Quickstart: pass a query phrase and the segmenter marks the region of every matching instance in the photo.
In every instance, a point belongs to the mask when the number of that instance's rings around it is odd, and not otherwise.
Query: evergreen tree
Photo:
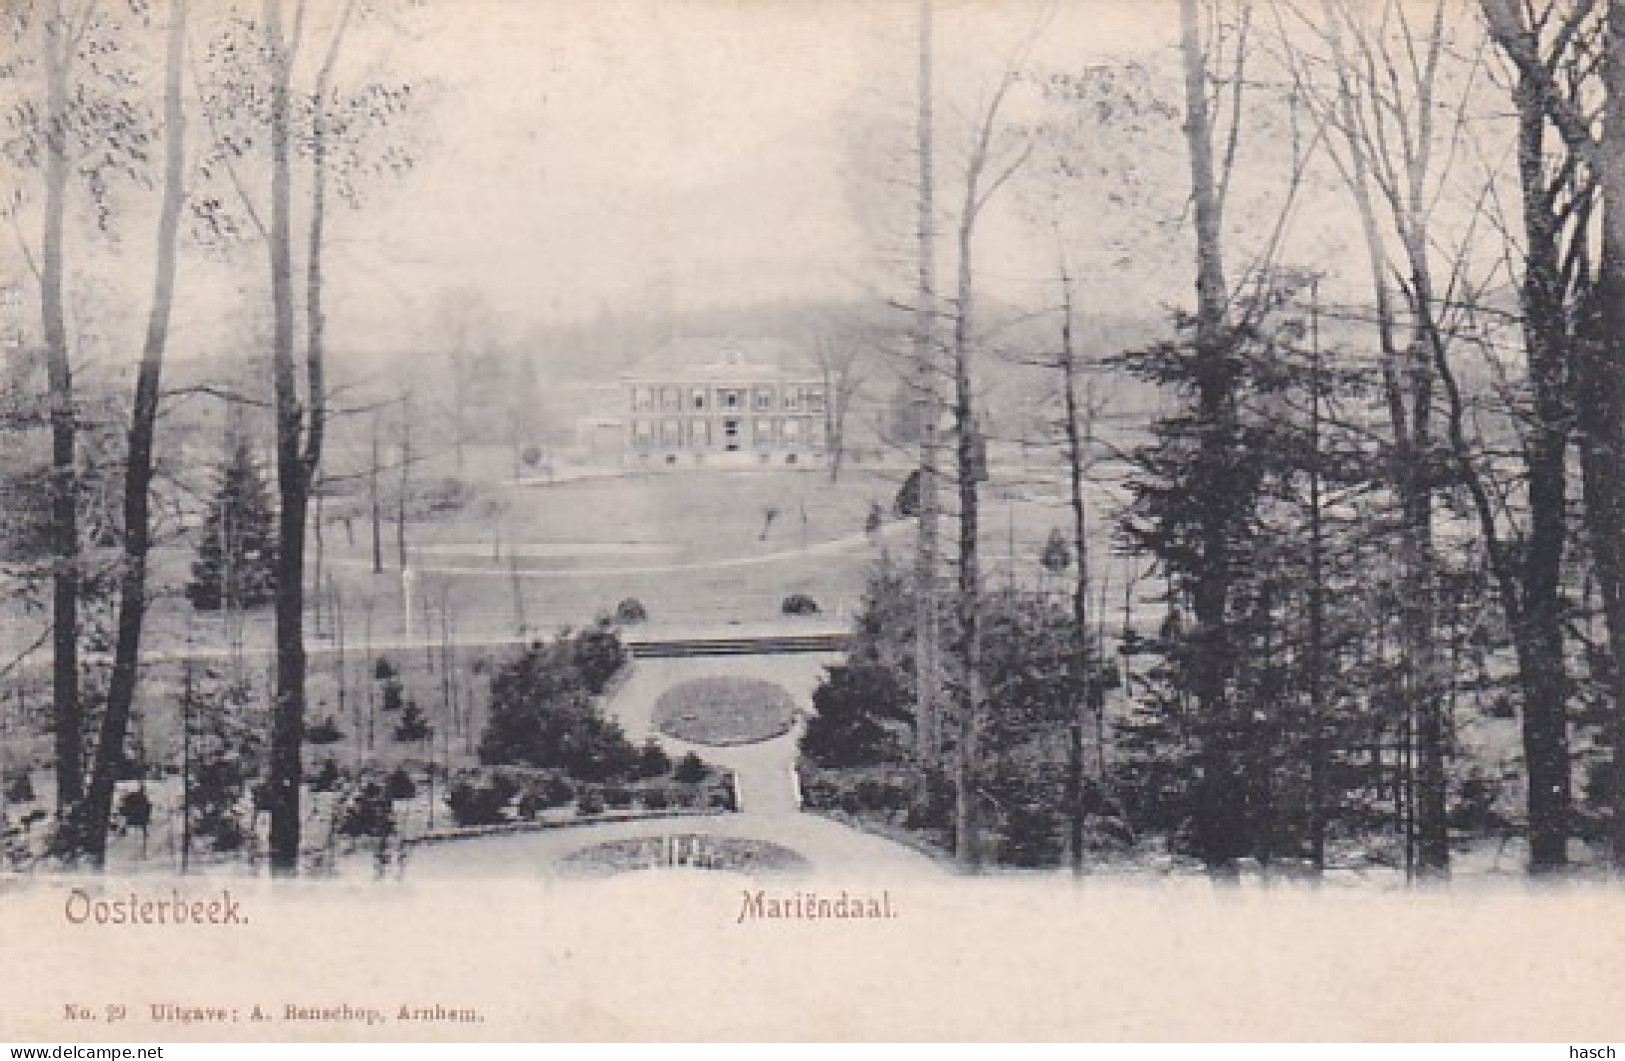
[[[219,488],[206,516],[186,595],[196,609],[211,611],[224,607],[249,608],[264,605],[273,598],[275,587],[275,555],[274,519],[267,489],[246,442],[238,439],[222,472]]]

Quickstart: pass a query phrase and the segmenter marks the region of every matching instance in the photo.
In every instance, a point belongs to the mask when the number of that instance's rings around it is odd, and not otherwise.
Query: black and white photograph
[[[1625,1],[1545,0],[0,0],[0,1040],[19,1042],[604,1040],[1607,1041],[1625,1000]]]

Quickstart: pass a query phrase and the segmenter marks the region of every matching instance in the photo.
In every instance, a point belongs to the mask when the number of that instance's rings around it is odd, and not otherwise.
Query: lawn
[[[716,676],[687,681],[669,689],[657,700],[653,713],[654,726],[663,734],[692,743],[722,747],[754,743],[778,737],[789,731],[794,722],[794,701],[785,689],[773,682],[735,676]]]

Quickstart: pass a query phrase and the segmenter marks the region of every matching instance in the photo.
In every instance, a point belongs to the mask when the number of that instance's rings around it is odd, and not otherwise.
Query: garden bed
[[[653,724],[662,734],[691,743],[719,747],[735,746],[770,740],[789,732],[794,723],[795,703],[790,694],[776,683],[759,679],[730,676],[715,676],[684,682],[669,689],[658,698],[653,711]]]

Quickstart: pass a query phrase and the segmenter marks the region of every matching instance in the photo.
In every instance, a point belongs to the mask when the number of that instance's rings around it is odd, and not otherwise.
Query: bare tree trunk
[[[1625,876],[1625,476],[1620,472],[1625,465],[1625,5],[1615,0],[1607,6],[1607,40],[1602,65],[1605,94],[1602,129],[1600,178],[1603,210],[1603,246],[1598,278],[1599,342],[1583,344],[1576,375],[1582,459],[1582,486],[1591,546],[1610,644],[1613,708],[1609,730],[1613,758],[1611,855],[1615,872]]]
[[[403,572],[407,570],[408,557],[407,552],[406,522],[410,467],[412,462],[411,433],[411,396],[409,392],[401,398],[401,420],[400,471],[396,518],[396,536],[398,567]]]
[[[265,42],[271,70],[269,132],[271,148],[271,198],[268,246],[273,313],[272,355],[276,416],[279,517],[275,618],[275,704],[270,752],[270,857],[273,874],[297,874],[300,844],[301,756],[304,734],[306,655],[303,640],[303,590],[305,536],[309,482],[303,455],[304,418],[295,379],[290,132],[290,86],[292,53],[282,31],[281,0],[265,0]]]
[[[918,125],[917,129],[919,173],[917,235],[919,272],[915,312],[915,363],[920,440],[918,537],[916,555],[916,731],[918,757],[928,770],[937,766],[942,752],[940,663],[937,655],[940,641],[939,582],[938,424],[941,416],[936,352],[934,156],[933,79],[933,0],[920,0],[919,14]]]
[[[1518,655],[1523,705],[1523,741],[1528,772],[1529,828],[1532,867],[1544,868],[1564,865],[1571,812],[1567,728],[1569,685],[1564,656],[1564,607],[1561,580],[1567,530],[1567,456],[1574,414],[1567,381],[1572,346],[1565,320],[1556,223],[1548,207],[1543,145],[1545,116],[1527,82],[1516,92],[1520,129],[1519,159],[1527,243],[1525,275],[1522,287],[1529,380],[1535,406],[1525,447],[1531,521],[1521,576],[1521,608],[1510,616]]]
[[[78,682],[78,621],[80,547],[77,523],[76,410],[64,304],[64,226],[69,177],[68,143],[69,71],[73,61],[71,31],[64,0],[53,0],[46,16],[45,57],[46,92],[44,170],[45,194],[40,276],[42,323],[47,363],[52,444],[51,540],[53,559],[53,665],[52,694],[55,742],[57,814],[64,825],[83,794],[83,724]]]
[[[980,729],[984,695],[981,656],[979,541],[978,450],[980,443],[969,365],[974,288],[972,256],[975,227],[977,181],[969,179],[966,207],[959,226],[957,304],[954,332],[954,385],[959,515],[958,592],[957,605],[960,645],[960,685],[957,717],[955,850],[960,865],[974,872],[981,864],[980,835]]]
[[[1086,460],[1080,416],[1093,415],[1079,400],[1077,354],[1074,333],[1075,296],[1073,282],[1063,262],[1062,273],[1063,312],[1061,361],[1065,420],[1064,424],[1073,528],[1073,546],[1077,573],[1072,598],[1075,645],[1074,649],[1075,683],[1078,700],[1068,718],[1067,798],[1069,813],[1069,852],[1073,876],[1083,876],[1085,866],[1084,741],[1086,722],[1095,709],[1094,663],[1090,646],[1088,594],[1090,590],[1088,535],[1088,515],[1085,494]]]
[[[380,459],[379,436],[376,412],[373,417],[371,444],[371,459],[369,471],[369,496],[371,520],[372,570],[374,574],[380,574],[383,570],[381,536],[381,511],[378,482],[380,470]]]
[[[1519,581],[1501,594],[1521,607],[1510,615],[1524,704],[1523,737],[1528,774],[1528,812],[1531,873],[1545,873],[1565,867],[1573,797],[1568,732],[1569,681],[1564,660],[1564,610],[1561,575],[1566,529],[1566,452],[1572,438],[1579,443],[1586,528],[1603,597],[1614,665],[1616,799],[1625,801],[1625,724],[1617,721],[1625,704],[1619,661],[1625,658],[1625,609],[1620,608],[1621,535],[1625,533],[1625,501],[1619,486],[1620,358],[1610,365],[1603,349],[1621,326],[1621,264],[1625,259],[1625,153],[1616,153],[1613,166],[1554,84],[1553,66],[1578,60],[1559,51],[1549,66],[1541,59],[1539,37],[1511,0],[1480,0],[1491,34],[1519,71],[1513,97],[1519,116],[1519,165],[1528,248],[1522,294],[1534,415],[1525,445],[1531,522]],[[1543,140],[1547,120],[1559,131],[1572,159],[1589,163],[1601,185],[1603,209],[1603,260],[1593,293],[1601,302],[1602,321],[1584,320],[1577,334],[1569,318],[1586,318],[1588,306],[1570,307],[1572,276],[1565,277],[1556,191],[1567,180],[1570,194],[1582,199],[1573,169],[1561,169],[1549,184]],[[1618,55],[1622,14],[1617,3],[1608,4],[1611,43],[1604,56],[1605,100],[1604,137],[1625,135],[1619,121],[1625,100]],[[1624,802],[1615,804],[1616,866],[1625,864]],[[1575,9],[1553,32],[1567,38],[1588,13]],[[1587,207],[1574,223],[1577,231],[1586,227]]]
[[[1325,596],[1323,508],[1321,462],[1322,360],[1320,351],[1318,280],[1312,285],[1311,328],[1311,394],[1309,500],[1309,575],[1308,658],[1310,775],[1310,857],[1316,871],[1325,869],[1327,820],[1328,724],[1325,691]]]
[[[180,212],[185,196],[183,184],[185,155],[182,71],[187,18],[186,0],[171,0],[166,42],[164,114],[165,130],[164,190],[157,232],[153,298],[135,387],[124,484],[124,556],[113,666],[88,794],[76,827],[79,844],[95,865],[104,864],[116,774],[122,759],[138,678],[140,646],[147,603],[147,563],[151,542],[150,497],[157,412],[175,283]]]

